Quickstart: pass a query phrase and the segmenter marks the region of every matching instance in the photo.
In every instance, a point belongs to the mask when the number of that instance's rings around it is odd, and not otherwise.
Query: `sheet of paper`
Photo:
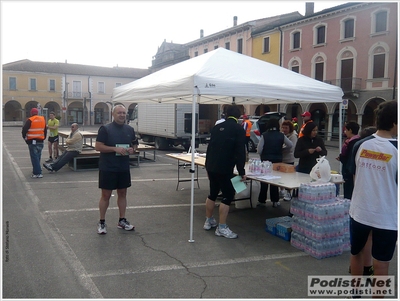
[[[122,147],[127,149],[127,147],[128,149],[130,145],[128,144],[116,144],[116,147]],[[117,153],[116,152],[116,156],[121,156],[121,154]],[[126,155],[129,155],[129,153],[126,153]]]
[[[259,179],[270,180],[282,178],[279,176],[268,175],[264,175],[262,176],[256,177]]]
[[[239,193],[246,189],[247,187],[245,183],[241,181],[242,177],[240,176],[236,176],[232,178],[231,181],[236,192],[237,193]]]

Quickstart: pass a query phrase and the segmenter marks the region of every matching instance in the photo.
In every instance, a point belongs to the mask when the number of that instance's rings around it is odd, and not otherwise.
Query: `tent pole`
[[[343,104],[341,103],[337,104],[339,105],[339,155],[341,152],[342,136],[342,117],[342,110]],[[341,164],[339,160],[339,172],[341,172]]]
[[[197,97],[194,93],[193,95],[192,104],[192,128],[191,149],[191,167],[190,171],[191,175],[191,195],[190,216],[190,237],[189,242],[194,242],[193,237],[193,227],[194,195],[194,186],[195,164],[195,145],[196,123],[196,111]]]

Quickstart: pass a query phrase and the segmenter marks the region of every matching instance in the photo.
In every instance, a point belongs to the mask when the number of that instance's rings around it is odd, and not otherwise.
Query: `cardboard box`
[[[207,119],[200,119],[199,122],[199,133],[202,134],[210,133],[211,129],[211,120]]]
[[[273,170],[288,173],[292,173],[296,172],[295,170],[295,166],[290,164],[282,163],[273,163]]]

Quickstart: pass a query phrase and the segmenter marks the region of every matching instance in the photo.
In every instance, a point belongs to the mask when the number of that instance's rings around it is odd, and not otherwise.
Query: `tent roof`
[[[125,85],[114,88],[113,101],[152,102],[176,103],[193,101],[193,95],[199,95],[196,102],[204,104],[231,104],[234,96],[236,104],[262,104],[303,102],[307,103],[318,102],[341,102],[343,93],[341,88],[318,81],[276,65],[222,48],[218,48],[200,56],[182,62],[161,70]]]

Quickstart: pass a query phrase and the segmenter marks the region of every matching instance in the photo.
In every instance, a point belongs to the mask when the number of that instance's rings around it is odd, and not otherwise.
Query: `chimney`
[[[233,19],[233,26],[237,26],[237,16],[234,16]]]
[[[306,2],[305,15],[306,17],[311,15],[314,14],[314,2]]]
[[[202,28],[200,31],[200,38],[203,38],[204,34],[204,32]]]

